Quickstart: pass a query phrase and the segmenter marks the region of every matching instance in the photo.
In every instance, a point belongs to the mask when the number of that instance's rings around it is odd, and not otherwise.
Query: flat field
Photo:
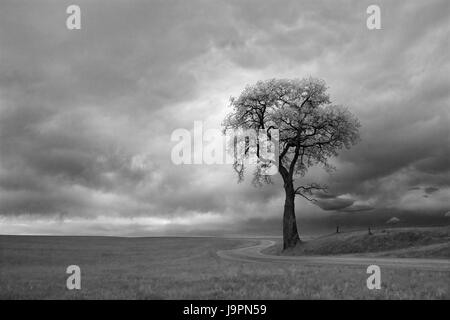
[[[450,272],[387,268],[382,270],[382,289],[369,291],[366,286],[366,268],[338,265],[311,266],[286,263],[265,263],[228,261],[217,256],[216,251],[254,245],[260,241],[249,239],[204,238],[145,238],[26,236],[0,236],[0,299],[7,299],[450,299]],[[81,290],[67,290],[66,285],[66,268],[70,265],[78,265],[81,269]]]

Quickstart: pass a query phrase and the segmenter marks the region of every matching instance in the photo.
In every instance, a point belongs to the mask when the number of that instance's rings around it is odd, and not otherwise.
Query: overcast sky
[[[305,179],[328,184],[331,192],[314,205],[299,197],[296,204],[300,233],[309,233],[302,223],[314,219],[327,224],[338,216],[373,219],[377,214],[392,215],[398,211],[414,217],[442,216],[450,210],[450,110],[450,66],[449,57],[450,1],[276,1],[258,0],[214,1],[30,1],[0,1],[0,234],[75,234],[130,235],[264,233],[271,228],[280,234],[284,192],[279,178],[270,186],[255,189],[248,180],[240,185],[230,165],[174,165],[171,161],[171,133],[178,128],[192,129],[195,121],[203,121],[205,127],[217,128],[229,110],[229,97],[238,95],[247,85],[263,79],[317,77],[326,80],[333,103],[346,105],[362,123],[360,144],[332,160],[337,169],[331,176],[317,167]],[[366,7],[376,2],[381,8],[382,30],[368,30],[366,26]],[[81,8],[81,30],[66,30],[66,7],[77,3]]]

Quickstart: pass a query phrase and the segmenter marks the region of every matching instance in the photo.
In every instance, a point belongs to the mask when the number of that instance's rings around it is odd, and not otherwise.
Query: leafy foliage
[[[268,136],[274,128],[279,130],[279,158],[278,169],[285,183],[293,183],[294,176],[304,176],[308,169],[315,165],[323,165],[328,171],[333,169],[327,160],[333,156],[337,156],[340,149],[349,148],[358,141],[360,123],[345,107],[331,104],[326,85],[323,80],[312,78],[306,79],[272,79],[258,82],[254,85],[246,87],[239,97],[234,97],[230,99],[233,110],[226,118],[223,123],[225,130],[234,129],[257,130],[265,130]],[[323,189],[323,187],[314,184],[307,186],[300,186],[295,189],[296,193],[303,196],[314,189]],[[261,175],[258,165],[255,171],[253,181],[257,184],[270,181],[267,176]],[[244,164],[236,158],[235,169],[238,173],[239,179],[243,179],[244,171]]]

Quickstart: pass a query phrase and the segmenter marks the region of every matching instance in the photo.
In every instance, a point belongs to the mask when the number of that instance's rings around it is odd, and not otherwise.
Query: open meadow
[[[369,290],[366,286],[366,269],[359,266],[312,266],[287,263],[265,263],[228,261],[217,256],[216,251],[248,246],[259,242],[253,239],[201,238],[179,238],[173,237],[151,238],[12,236],[0,236],[0,299],[7,299],[407,299],[450,299],[450,272],[387,268],[382,269],[382,290]],[[70,265],[78,265],[81,269],[81,290],[66,290],[66,268]]]

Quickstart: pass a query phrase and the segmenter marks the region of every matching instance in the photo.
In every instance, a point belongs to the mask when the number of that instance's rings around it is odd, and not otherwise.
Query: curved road
[[[261,251],[275,244],[275,242],[270,240],[262,240],[259,244],[253,246],[227,250],[221,250],[217,252],[218,256],[224,259],[230,260],[247,262],[274,263],[292,263],[304,265],[345,265],[364,266],[375,265],[388,267],[422,269],[450,272],[450,260],[446,259],[425,259],[403,258],[389,258],[367,257],[333,256],[283,256],[263,254]]]

